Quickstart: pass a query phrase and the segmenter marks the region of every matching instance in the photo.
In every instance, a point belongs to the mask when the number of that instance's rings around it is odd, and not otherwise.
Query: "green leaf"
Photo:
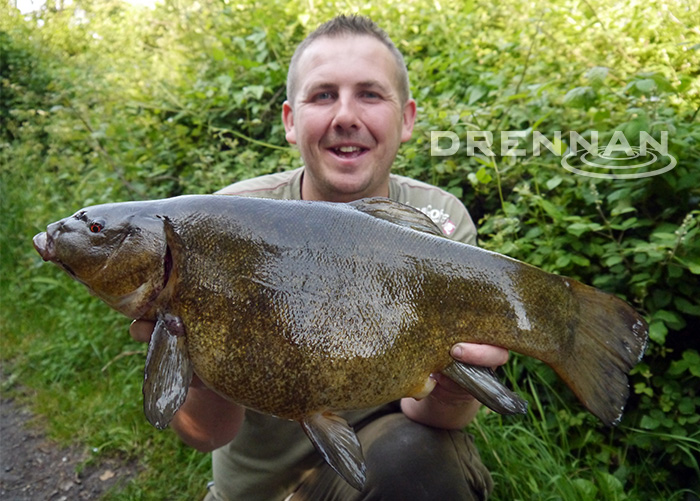
[[[694,377],[700,377],[700,354],[695,350],[687,350],[683,352],[682,359],[672,362],[671,366],[668,372],[671,375],[677,376],[688,370]]]
[[[644,429],[651,430],[658,428],[661,424],[659,420],[655,419],[648,415],[644,415],[646,416],[643,416],[640,422],[640,427]]]
[[[457,187],[452,187],[447,190],[448,192],[454,196],[459,199],[461,199],[463,195],[463,188],[460,186],[455,186]]]
[[[588,70],[585,75],[586,78],[591,81],[592,84],[597,85],[602,84],[609,72],[609,68],[605,67],[597,66]]]
[[[683,274],[683,270],[684,269],[679,266],[675,265],[677,266],[670,265],[668,268],[668,276],[671,278],[680,278]],[[692,268],[690,271],[693,272]],[[697,273],[700,274],[700,271]]]
[[[635,212],[637,209],[633,206],[629,200],[621,200],[611,211],[611,215],[615,216],[620,215],[631,212]],[[633,220],[636,221],[636,218]]]
[[[654,309],[660,309],[668,305],[672,301],[673,297],[672,293],[668,290],[662,289],[658,289],[653,291],[652,295],[652,299],[655,307]]]
[[[555,266],[559,268],[563,268],[567,266],[571,262],[571,258],[568,254],[560,256],[557,260],[556,259]]]
[[[578,237],[580,237],[584,233],[588,232],[591,228],[590,224],[579,223],[575,223],[568,226],[567,229],[568,232]]]
[[[552,190],[553,189],[560,185],[563,180],[564,179],[560,176],[556,176],[546,181],[546,186],[548,190]]]
[[[643,383],[637,383],[634,385],[635,393],[638,394],[643,394],[652,397],[654,393],[652,388],[650,388],[647,384]]]
[[[548,201],[543,199],[538,201],[539,203],[546,213],[555,220],[560,220],[563,215],[562,213],[555,205]]]
[[[654,321],[649,326],[649,338],[656,343],[660,345],[664,345],[668,330],[666,326],[663,322],[659,321]]]
[[[604,262],[606,266],[611,267],[620,263],[623,261],[623,257],[618,255],[614,255],[607,258],[606,258]]]
[[[488,88],[480,85],[475,86],[471,86],[467,94],[468,98],[468,105],[472,105],[478,101],[483,97],[488,94]]]
[[[586,86],[582,87],[577,87],[568,91],[563,100],[564,105],[579,108],[587,108],[591,106],[595,100],[596,94],[593,88]]]
[[[264,86],[258,85],[250,85],[252,86],[247,86],[243,88],[244,92],[248,93],[255,97],[255,99],[260,100],[264,92]]]
[[[213,48],[211,52],[212,58],[216,61],[221,61],[226,57],[226,53],[222,50],[219,48]]]
[[[666,310],[657,310],[652,316],[652,321],[661,321],[670,328],[675,330],[679,330],[686,326],[686,322],[680,315],[675,312]]]
[[[694,403],[691,399],[686,397],[682,399],[678,406],[679,411],[684,414],[689,415],[694,414],[696,407]]]
[[[590,266],[590,260],[587,258],[583,256],[579,255],[571,255],[571,260],[578,266],[582,267],[586,267]]]
[[[687,257],[681,258],[676,255],[675,259],[687,267],[691,273],[696,275],[700,274],[700,257]],[[682,275],[682,270],[681,273]]]
[[[486,167],[481,167],[476,173],[476,179],[482,184],[487,184],[493,179],[491,175],[487,171]]]
[[[575,486],[578,492],[582,495],[584,499],[595,499],[598,493],[598,489],[593,482],[587,479],[583,478],[577,478],[572,481]]]
[[[601,495],[605,494],[604,499],[625,499],[623,483],[616,477],[604,471],[597,471],[596,476],[601,488]]]
[[[641,80],[637,80],[634,85],[641,93],[647,94],[653,92],[657,87],[656,82],[652,79],[643,79]]]
[[[674,304],[679,311],[686,313],[691,315],[700,316],[700,304],[696,303],[695,304],[682,297],[676,297],[674,300]]]
[[[475,156],[471,158],[473,158],[479,163],[480,163],[485,166],[490,168],[494,168],[494,166],[493,162],[490,161],[483,158],[479,156]]]

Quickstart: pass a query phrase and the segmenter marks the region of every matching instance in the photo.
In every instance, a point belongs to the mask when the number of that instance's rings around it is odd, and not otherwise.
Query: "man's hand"
[[[155,322],[144,320],[134,320],[131,324],[129,330],[131,337],[135,340],[139,342],[143,342],[147,343],[150,342],[151,335],[153,331],[155,326]]]
[[[472,420],[481,405],[472,395],[448,378],[440,374],[431,375],[438,383],[429,396],[419,401],[412,398],[404,398],[401,402],[401,407],[405,415],[415,421],[431,426],[448,429],[459,429],[464,427]],[[488,345],[465,343],[459,343],[452,347],[451,355],[457,360],[467,364],[495,368],[506,363],[508,359],[508,351],[502,348]]]

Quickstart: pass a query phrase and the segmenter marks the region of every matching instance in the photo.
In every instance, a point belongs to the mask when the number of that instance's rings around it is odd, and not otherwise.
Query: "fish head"
[[[68,217],[49,225],[46,231],[36,235],[33,240],[34,247],[44,260],[56,264],[114,309],[131,318],[148,318],[154,316],[156,302],[169,277],[171,259],[168,253],[162,219],[143,210],[143,205],[137,201],[132,203],[107,204],[85,208]]]

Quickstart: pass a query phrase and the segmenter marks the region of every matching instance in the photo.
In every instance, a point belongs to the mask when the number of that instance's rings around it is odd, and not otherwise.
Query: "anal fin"
[[[184,402],[192,377],[192,367],[185,347],[185,336],[169,332],[168,323],[173,324],[172,320],[168,322],[160,318],[156,324],[150,340],[144,373],[143,391],[144,401],[144,412],[149,422],[158,429],[166,428],[176,412]]]
[[[345,420],[335,414],[322,414],[318,413],[305,417],[301,422],[302,427],[318,451],[330,466],[354,488],[361,491],[364,486],[366,478],[366,468],[360,443],[355,433]]]
[[[468,391],[479,401],[491,409],[501,414],[507,414],[526,413],[528,404],[525,400],[507,388],[500,382],[492,369],[485,367],[469,365],[455,361],[441,372]]]

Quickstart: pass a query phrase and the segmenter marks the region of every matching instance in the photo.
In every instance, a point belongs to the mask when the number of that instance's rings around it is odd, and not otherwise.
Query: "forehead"
[[[396,89],[398,80],[398,70],[397,63],[388,47],[374,37],[368,36],[340,36],[338,37],[321,37],[308,46],[299,59],[297,75],[297,86],[303,92],[310,87],[321,85],[338,85],[346,83],[374,81]]]

